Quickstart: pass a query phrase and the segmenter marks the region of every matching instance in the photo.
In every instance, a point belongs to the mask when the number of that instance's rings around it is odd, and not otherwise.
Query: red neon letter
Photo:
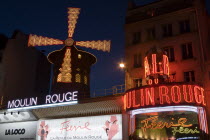
[[[153,70],[152,73],[155,74],[157,73],[157,67],[156,58],[156,54],[152,54],[152,64],[153,68],[152,66]]]
[[[206,106],[205,98],[204,94],[204,90],[205,89],[201,88],[201,92],[203,103],[204,106]]]
[[[194,102],[193,101],[193,96],[192,85],[188,85],[188,93],[187,90],[187,86],[185,85],[183,85],[183,90],[184,100],[188,103]]]
[[[154,83],[157,84],[159,83],[159,81],[157,77],[155,80],[154,78]]]
[[[136,90],[132,91],[132,95],[133,99],[132,97],[133,104],[133,107],[139,107],[140,105],[141,104],[136,104],[136,91],[134,91]]]
[[[147,88],[145,89],[146,97],[146,105],[150,105],[151,102],[151,105],[155,105],[154,94],[154,89],[152,86],[149,91],[149,88]],[[149,102],[150,102],[150,103],[149,104]]]
[[[146,56],[144,60],[145,74],[145,79],[149,74],[150,76],[150,72],[149,65],[147,57]]]
[[[126,93],[124,96],[124,110],[126,110],[126,105],[127,107],[126,103],[127,105],[126,98]]]
[[[131,102],[131,97],[132,99],[131,92],[127,92],[129,93],[126,93],[127,98],[125,99],[127,99],[126,106],[127,108],[131,108],[132,103]]]
[[[144,94],[143,89],[140,89],[140,96],[141,106],[142,106],[146,105],[144,103]]]
[[[175,103],[180,103],[181,101],[181,94],[179,86],[172,86],[171,91],[172,101]],[[177,94],[177,99],[176,101],[176,97],[175,94]],[[176,92],[175,92],[175,88],[176,88]]]
[[[201,88],[199,86],[195,86],[194,88],[194,92],[195,100],[199,105],[200,103],[201,105],[202,101]],[[200,91],[200,95],[197,94],[199,94],[198,91],[199,90]]]
[[[148,85],[152,85],[152,79],[149,79],[148,81]]]
[[[159,92],[160,104],[163,104],[164,103],[163,98],[165,95],[166,101],[169,105],[170,103],[170,99],[168,95],[168,88],[165,86],[160,86],[159,88]],[[163,91],[164,89],[164,93]]]
[[[167,56],[165,55],[163,55],[163,73],[167,75],[169,75],[169,61]]]

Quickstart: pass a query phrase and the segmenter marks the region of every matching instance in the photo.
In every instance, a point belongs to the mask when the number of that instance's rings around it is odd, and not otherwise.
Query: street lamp
[[[122,61],[119,65],[120,68],[123,69],[125,68],[125,65]]]

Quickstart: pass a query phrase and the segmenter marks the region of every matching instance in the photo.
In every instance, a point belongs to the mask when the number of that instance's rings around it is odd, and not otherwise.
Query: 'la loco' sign
[[[61,94],[59,94],[47,95],[45,98],[45,105],[48,104],[55,104],[68,102],[77,101],[77,99],[78,91],[72,91],[74,92],[69,92]],[[34,98],[32,98],[18,99],[10,101],[8,101],[8,105],[7,107],[8,109],[15,108],[35,106],[39,105],[38,104],[38,98],[36,97]]]
[[[164,105],[185,104],[195,104],[199,105],[206,106],[205,98],[204,94],[204,90],[202,87],[195,85],[175,85],[169,84],[171,85],[163,85],[157,86],[145,87],[128,91],[124,96],[124,107],[125,109],[134,108],[138,108],[148,106]]]
[[[26,139],[35,140],[36,136],[37,122],[38,121],[30,121],[26,122],[20,122],[6,123],[0,124],[0,139],[3,140],[21,140]]]

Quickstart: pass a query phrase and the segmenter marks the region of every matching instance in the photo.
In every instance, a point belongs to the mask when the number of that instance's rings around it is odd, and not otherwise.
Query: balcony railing
[[[111,95],[120,94],[125,92],[125,84],[121,85],[118,85],[114,86],[111,88],[107,89],[103,89],[95,90],[92,95],[91,97],[104,96]]]

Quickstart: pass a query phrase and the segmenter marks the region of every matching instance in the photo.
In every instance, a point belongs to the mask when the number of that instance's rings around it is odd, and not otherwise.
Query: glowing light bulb
[[[119,66],[121,68],[125,68],[125,64],[124,63],[120,63]]]

